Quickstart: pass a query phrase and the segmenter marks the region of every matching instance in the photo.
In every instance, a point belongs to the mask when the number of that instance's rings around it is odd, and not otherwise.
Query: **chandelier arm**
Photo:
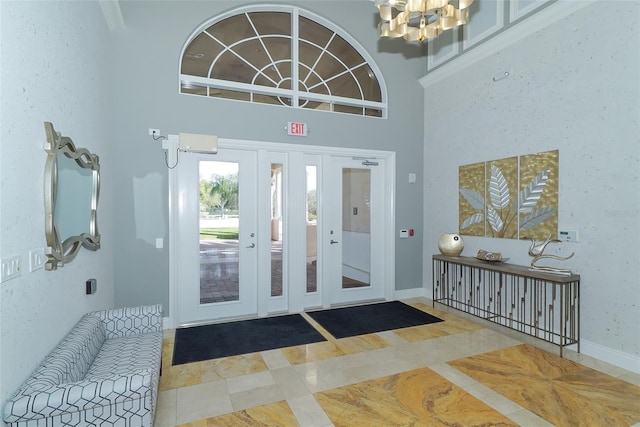
[[[380,14],[379,33],[380,37],[402,37],[409,42],[416,41],[420,42],[438,37],[444,31],[449,30],[468,23],[469,17],[469,8],[474,0],[456,0],[457,7],[453,5],[454,0],[374,0]]]

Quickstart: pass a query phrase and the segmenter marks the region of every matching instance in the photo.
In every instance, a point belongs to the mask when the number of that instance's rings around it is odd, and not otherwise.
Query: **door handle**
[[[330,240],[330,244],[336,244],[340,242],[334,240]]]
[[[251,245],[245,247],[248,248],[255,248],[255,243],[251,243]]]

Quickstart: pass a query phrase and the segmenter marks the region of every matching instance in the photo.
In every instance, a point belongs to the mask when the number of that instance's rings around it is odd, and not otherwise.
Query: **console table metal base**
[[[579,292],[580,276],[575,274],[567,275],[556,275],[551,273],[532,271],[527,267],[501,263],[491,263],[468,257],[452,257],[441,255],[433,255],[433,305],[437,302],[520,332],[559,346],[561,358],[565,346],[577,344],[577,351],[580,352]]]

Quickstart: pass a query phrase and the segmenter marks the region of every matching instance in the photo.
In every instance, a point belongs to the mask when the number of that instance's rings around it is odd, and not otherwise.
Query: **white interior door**
[[[385,195],[384,175],[385,163],[383,159],[366,160],[349,157],[327,156],[325,171],[325,190],[322,196],[323,202],[323,211],[326,224],[323,230],[323,266],[325,291],[330,305],[340,304],[385,298],[385,211],[384,207]]]
[[[257,313],[257,273],[258,239],[256,188],[257,190],[257,153],[253,151],[225,149],[215,155],[191,153],[181,153],[177,167],[178,205],[178,232],[177,275],[178,323],[182,325],[200,323],[211,320],[252,315]]]

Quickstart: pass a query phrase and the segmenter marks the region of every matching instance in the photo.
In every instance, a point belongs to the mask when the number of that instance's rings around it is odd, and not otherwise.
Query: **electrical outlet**
[[[148,133],[149,131],[149,136],[160,136],[160,131],[159,129],[149,128]]]
[[[20,256],[13,256],[15,257],[6,258],[2,259],[0,267],[0,282],[4,283],[5,282],[12,279],[20,276],[22,271],[21,258]]]
[[[46,262],[47,259],[44,253],[44,249],[29,250],[29,272],[33,272],[42,268]]]

